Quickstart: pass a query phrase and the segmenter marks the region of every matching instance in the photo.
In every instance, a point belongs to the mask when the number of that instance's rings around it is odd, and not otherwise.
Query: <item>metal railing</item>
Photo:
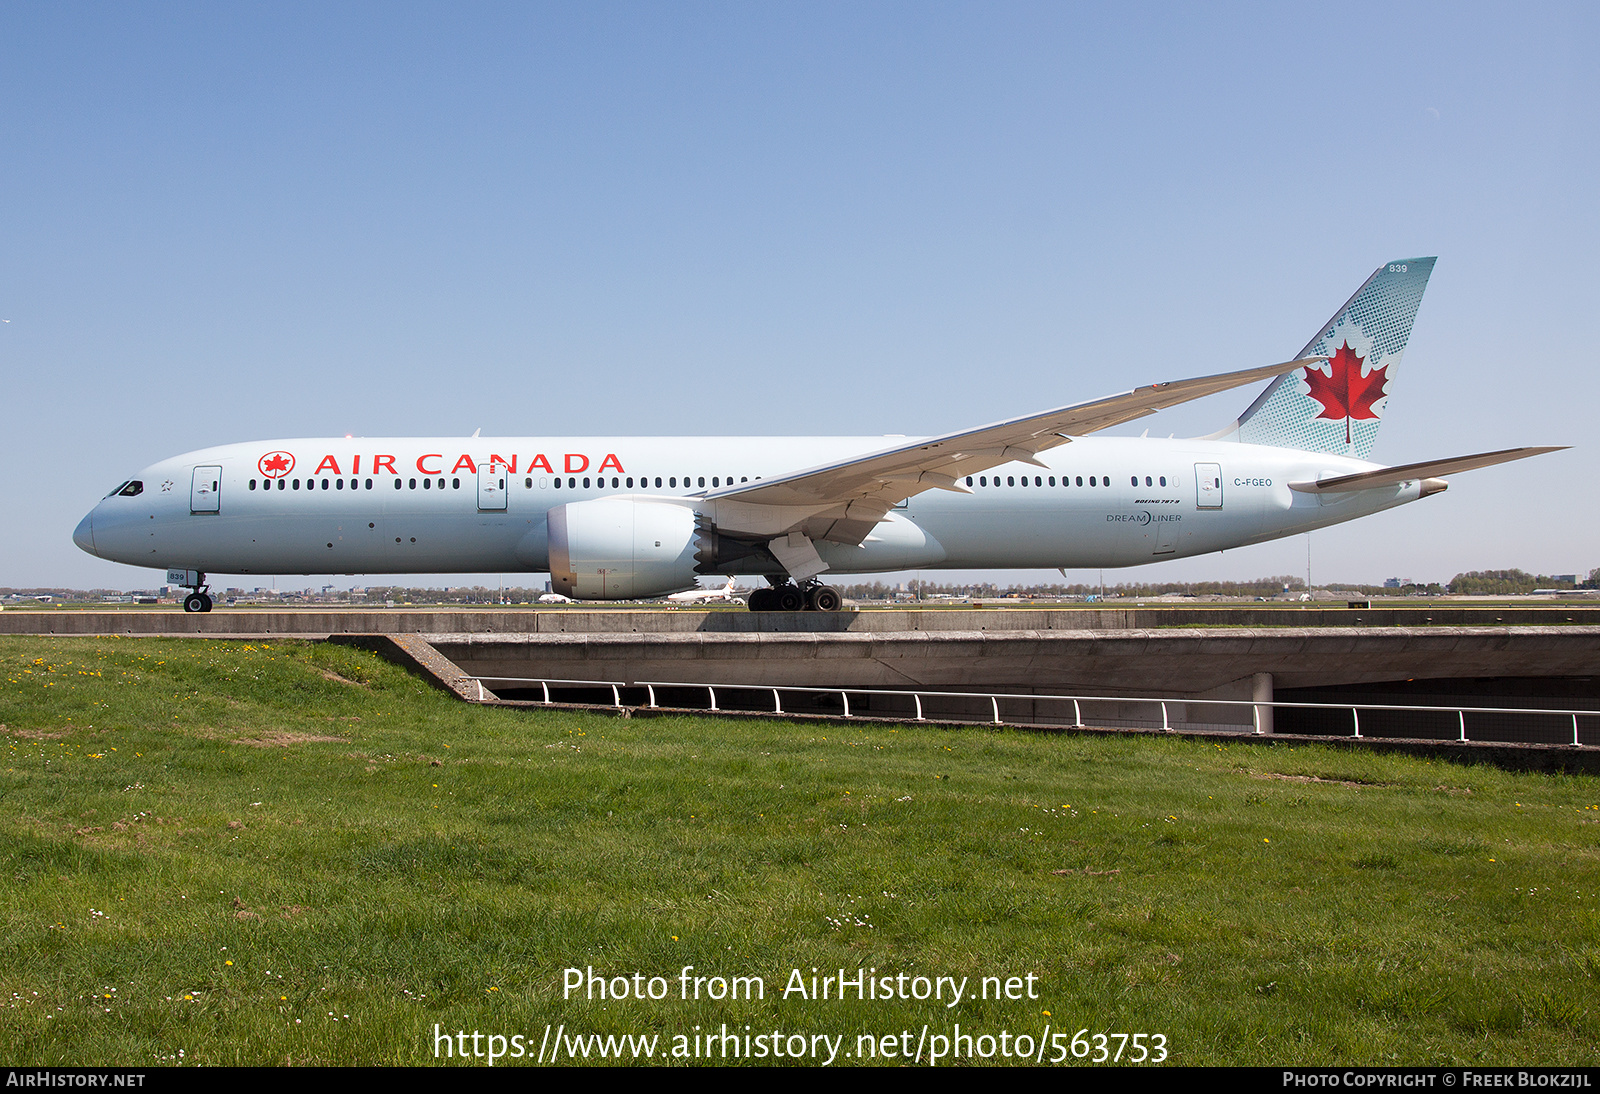
[[[610,690],[612,707],[662,709],[656,689],[706,691],[709,706],[671,709],[704,709],[714,713],[733,710],[805,717],[819,713],[783,708],[783,694],[838,698],[843,717],[927,722],[923,700],[956,700],[989,708],[988,724],[1025,724],[1085,728],[1084,707],[1091,704],[1114,704],[1127,709],[1150,708],[1151,717],[1140,720],[1121,715],[1096,719],[1092,725],[1111,728],[1133,724],[1153,726],[1158,712],[1161,731],[1174,733],[1180,728],[1209,726],[1211,731],[1240,731],[1247,723],[1255,735],[1270,732],[1263,726],[1276,712],[1317,711],[1347,715],[1351,738],[1362,739],[1361,712],[1387,712],[1410,715],[1454,715],[1457,741],[1484,740],[1467,736],[1467,715],[1536,717],[1570,723],[1572,746],[1581,747],[1579,718],[1600,719],[1600,711],[1545,708],[1326,703],[1101,695],[1068,695],[954,691],[931,689],[834,688],[658,681],[616,681],[482,676],[473,678],[478,684],[480,701],[492,697],[483,685],[533,685],[541,688],[543,705],[559,705],[550,692],[552,687]],[[1063,715],[1069,703],[1072,711],[1071,721],[1062,718],[1007,722],[1002,716],[1001,703],[1057,704]],[[850,696],[910,699],[914,713],[909,719],[883,711],[852,713]],[[1175,707],[1185,714],[1195,706],[1249,714],[1249,722],[1203,723],[1184,717],[1175,723],[1172,714]],[[717,692],[770,693],[771,709],[719,706]],[[644,690],[646,703],[625,704],[622,690]],[[948,722],[974,721],[970,718],[949,717],[936,719]]]

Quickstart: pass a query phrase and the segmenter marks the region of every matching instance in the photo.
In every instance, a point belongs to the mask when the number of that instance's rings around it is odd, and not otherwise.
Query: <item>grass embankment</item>
[[[531,1057],[545,1031],[659,1034],[658,1056],[696,1029],[843,1035],[841,1059],[863,1034],[942,1034],[1163,1033],[1173,1063],[1593,1063],[1600,1013],[1600,788],[1593,778],[1536,776],[1319,748],[728,721],[644,720],[471,708],[360,651],[326,645],[185,640],[0,639],[0,878],[0,1061],[9,1064],[414,1063],[434,1060],[434,1029],[522,1036]],[[962,1003],[781,998],[792,970],[970,977]],[[563,999],[563,968],[662,978],[662,1001]],[[699,975],[762,977],[763,1001],[681,1000],[680,969]],[[1032,976],[1038,999],[976,1000],[981,976]]]

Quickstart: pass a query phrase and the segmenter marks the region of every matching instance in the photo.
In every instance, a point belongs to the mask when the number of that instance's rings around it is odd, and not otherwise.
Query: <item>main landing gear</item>
[[[773,587],[756,589],[751,595],[748,602],[749,610],[756,612],[777,611],[789,612],[802,611],[837,612],[842,606],[842,597],[838,590],[814,580],[798,586],[792,582],[784,582]]]
[[[185,613],[197,613],[210,612],[213,607],[213,600],[208,594],[208,586],[203,572],[196,575],[196,584],[185,586],[194,590],[184,598],[183,606]]]

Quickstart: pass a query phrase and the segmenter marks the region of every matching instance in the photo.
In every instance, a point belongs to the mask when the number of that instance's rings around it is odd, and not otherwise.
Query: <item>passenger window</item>
[[[302,487],[300,481],[297,477],[296,479],[292,480],[292,486],[294,490],[298,490]]]
[[[374,484],[372,479],[369,478],[365,480],[365,488],[369,490],[373,489]]]
[[[1007,486],[1015,486],[1015,476],[1007,476]]]
[[[577,484],[576,477],[568,477],[567,484],[569,489],[575,489]]]
[[[425,478],[422,483],[423,489],[427,490],[431,490],[432,486],[432,480]]]
[[[703,488],[705,485],[705,480],[704,476],[700,476],[698,480],[698,485]]]
[[[1137,476],[1130,476],[1130,485],[1137,487],[1138,485],[1138,480]]]
[[[343,490],[345,485],[341,477],[341,479],[336,480],[336,485],[339,490]]]
[[[1083,478],[1082,476],[1076,476],[1076,486],[1081,487],[1084,485]]]
[[[1160,485],[1164,487],[1167,485],[1167,480],[1165,476],[1160,476]]]
[[[403,487],[403,482],[397,477],[394,481],[396,490],[401,490]]]
[[[554,489],[560,489],[562,485],[562,481],[559,476],[554,479]]]
[[[460,489],[460,478],[452,478],[452,489]]]
[[[1089,485],[1092,487],[1097,485],[1097,481],[1096,476],[1090,476],[1089,481]]]
[[[256,480],[252,478],[249,481],[249,489],[254,492],[257,488]]]
[[[662,487],[662,477],[655,477],[655,485],[658,489]]]
[[[1054,476],[1050,476],[1048,479],[1048,485],[1052,487],[1056,486],[1056,481]]]
[[[971,476],[967,476],[965,481],[966,485],[970,488],[974,485],[973,479]]]
[[[330,489],[329,480],[321,480],[321,489],[325,491]],[[341,484],[342,486],[342,480],[340,480]]]
[[[712,485],[714,488],[718,486],[718,477],[713,476],[712,481]]]
[[[676,488],[676,477],[669,477],[669,483],[672,488]]]
[[[413,490],[417,488],[417,481],[414,477],[409,480],[409,488]]]
[[[277,482],[277,489],[281,491],[285,489],[287,485],[285,480],[280,478]]]

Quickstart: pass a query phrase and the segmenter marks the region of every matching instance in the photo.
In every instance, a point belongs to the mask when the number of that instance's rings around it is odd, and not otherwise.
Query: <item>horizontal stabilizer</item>
[[[1398,484],[1404,482],[1431,478],[1486,467],[1556,451],[1564,450],[1567,446],[1536,446],[1519,448],[1403,465],[1308,482],[1293,482],[1289,484],[1291,490],[1312,493],[1350,492]]]

